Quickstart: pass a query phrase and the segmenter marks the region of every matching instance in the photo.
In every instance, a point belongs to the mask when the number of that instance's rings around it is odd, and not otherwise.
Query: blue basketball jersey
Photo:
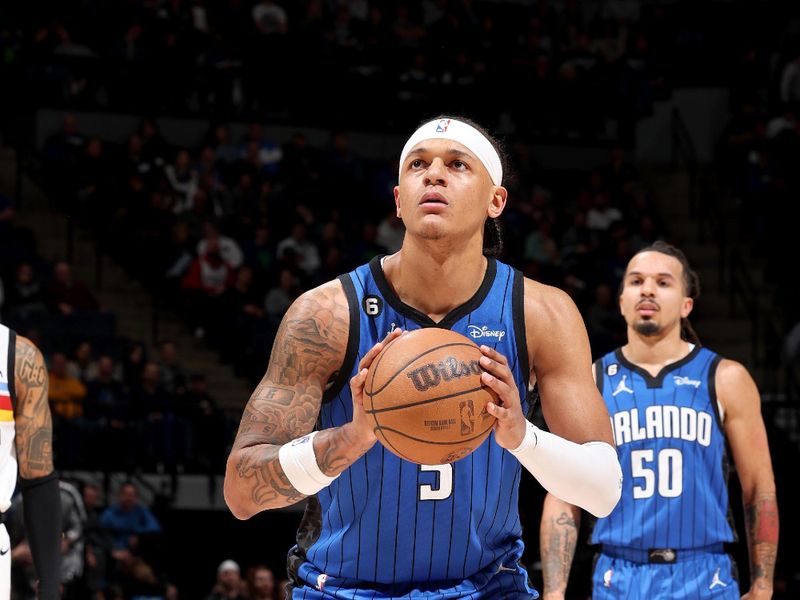
[[[523,548],[518,510],[518,492],[521,464],[495,442],[493,434],[471,454],[449,465],[423,466],[400,459],[379,443],[309,501],[296,545],[289,554],[289,571],[295,583],[345,598],[385,598],[403,596],[447,598],[536,597],[536,593],[527,587],[525,573],[514,580],[518,595],[507,589],[498,594],[496,575],[516,569]],[[523,410],[527,411],[526,391],[529,373],[523,311],[523,276],[516,270],[490,257],[483,282],[473,297],[437,323],[421,312],[403,303],[387,284],[379,257],[340,278],[350,306],[350,334],[347,356],[339,380],[323,401],[317,429],[340,426],[352,420],[352,400],[348,380],[355,374],[361,357],[396,326],[408,331],[424,327],[445,327],[494,348],[507,357],[523,400]]]
[[[598,385],[608,408],[624,478],[621,499],[611,515],[596,522],[592,537],[593,543],[644,549],[661,548],[696,548],[734,540],[734,534],[729,519],[728,486],[728,460],[715,389],[715,373],[721,357],[707,349],[697,346],[683,359],[665,367],[655,377],[626,359],[619,348],[594,363]]]

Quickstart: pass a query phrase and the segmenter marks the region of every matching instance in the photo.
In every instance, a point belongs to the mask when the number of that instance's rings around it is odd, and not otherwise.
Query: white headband
[[[466,123],[453,119],[438,119],[426,123],[413,133],[404,146],[400,158],[400,174],[402,174],[403,165],[408,154],[419,142],[429,139],[447,139],[460,143],[474,153],[487,170],[494,185],[501,185],[503,173],[500,157],[491,142],[479,131]]]

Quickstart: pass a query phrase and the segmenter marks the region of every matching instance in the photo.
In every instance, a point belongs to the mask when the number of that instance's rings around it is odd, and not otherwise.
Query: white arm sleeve
[[[611,513],[621,496],[622,474],[616,450],[605,442],[591,442],[578,444],[544,431],[528,422],[525,436],[519,447],[510,451],[547,491],[566,502],[581,507],[597,517],[605,517]]]

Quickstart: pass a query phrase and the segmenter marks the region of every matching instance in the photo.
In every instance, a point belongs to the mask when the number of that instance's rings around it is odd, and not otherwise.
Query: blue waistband
[[[724,545],[719,543],[701,547],[680,549],[665,548],[643,549],[602,544],[600,552],[611,557],[638,563],[672,564],[694,558],[703,554],[721,554],[725,552]]]

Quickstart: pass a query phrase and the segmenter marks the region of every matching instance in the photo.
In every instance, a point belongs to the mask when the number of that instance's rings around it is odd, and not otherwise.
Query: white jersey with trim
[[[10,506],[17,479],[17,461],[15,443],[15,431],[14,408],[16,404],[14,380],[15,374],[14,364],[16,335],[7,327],[0,325],[0,512],[5,512]]]

